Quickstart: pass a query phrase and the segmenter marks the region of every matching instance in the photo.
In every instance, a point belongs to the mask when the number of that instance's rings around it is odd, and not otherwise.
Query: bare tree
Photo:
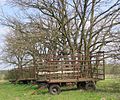
[[[23,50],[31,55],[35,60],[35,57],[42,53],[49,53],[66,54],[83,53],[86,55],[90,55],[90,53],[95,52],[101,50],[106,44],[112,42],[109,38],[111,32],[113,27],[115,27],[120,24],[120,22],[115,20],[120,16],[120,7],[119,9],[120,2],[119,0],[115,0],[114,2],[111,1],[109,6],[106,7],[106,3],[108,3],[108,0],[70,0],[72,1],[66,0],[10,0],[11,3],[16,6],[22,8],[25,15],[24,17],[28,20],[18,20],[17,17],[12,19],[15,19],[11,21],[11,18],[8,18],[4,20],[7,22],[3,22],[1,23],[5,25],[12,28],[13,31],[14,29],[14,34],[17,35],[16,33],[22,34],[20,35],[19,36],[20,40],[24,41],[24,43]],[[30,9],[35,13],[29,13],[29,9]],[[89,56],[84,59],[90,59]],[[19,44],[16,41],[17,45]]]
[[[48,17],[53,18],[56,22],[57,20],[59,30],[59,34],[62,34],[64,43],[62,43],[66,46],[67,45],[69,46],[71,51],[73,52],[77,50],[82,51],[83,49],[85,53],[87,53],[92,52],[96,50],[100,50],[104,44],[105,38],[109,33],[109,32],[113,26],[120,24],[119,22],[116,22],[114,21],[118,16],[120,12],[120,8],[118,7],[120,3],[120,1],[118,0],[113,4],[111,4],[111,6],[107,8],[103,9],[105,6],[106,0],[102,1],[103,0],[84,0],[86,1],[78,0],[73,0],[69,2],[70,1],[64,0],[39,0],[35,1],[29,0],[13,0],[13,3],[17,5],[23,7],[32,8],[35,10],[39,10],[41,14],[42,13]]]

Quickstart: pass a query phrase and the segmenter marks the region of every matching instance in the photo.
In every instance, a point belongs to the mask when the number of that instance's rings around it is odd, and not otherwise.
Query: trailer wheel
[[[87,83],[86,84],[85,89],[91,91],[95,90],[96,88],[95,84],[93,83],[95,82],[89,82]]]
[[[60,93],[61,92],[60,87],[59,85],[55,84],[51,84],[49,87],[49,93],[55,95]]]

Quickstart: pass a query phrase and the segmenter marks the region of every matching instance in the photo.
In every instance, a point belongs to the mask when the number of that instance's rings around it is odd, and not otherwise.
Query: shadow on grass
[[[44,95],[50,94],[48,89],[43,89],[45,90],[38,90],[40,91],[35,90],[37,91],[36,94],[39,95],[41,94]],[[73,88],[69,89],[61,89],[61,92],[74,91],[79,90],[76,88]]]
[[[74,87],[75,88],[67,88],[61,89],[62,92],[69,91],[76,91],[80,89],[78,89]]]

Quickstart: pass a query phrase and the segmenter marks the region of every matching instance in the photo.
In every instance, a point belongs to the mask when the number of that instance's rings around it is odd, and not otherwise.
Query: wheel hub
[[[55,88],[53,88],[53,92],[56,93],[57,91],[57,89]]]

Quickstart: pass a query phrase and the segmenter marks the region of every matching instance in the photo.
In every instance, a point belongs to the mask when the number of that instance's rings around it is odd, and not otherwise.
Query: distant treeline
[[[120,75],[120,64],[116,65],[112,64],[107,64],[105,68],[106,72],[105,70],[106,74],[107,74]]]
[[[7,79],[8,75],[8,71],[6,70],[0,70],[0,80],[4,80]]]

